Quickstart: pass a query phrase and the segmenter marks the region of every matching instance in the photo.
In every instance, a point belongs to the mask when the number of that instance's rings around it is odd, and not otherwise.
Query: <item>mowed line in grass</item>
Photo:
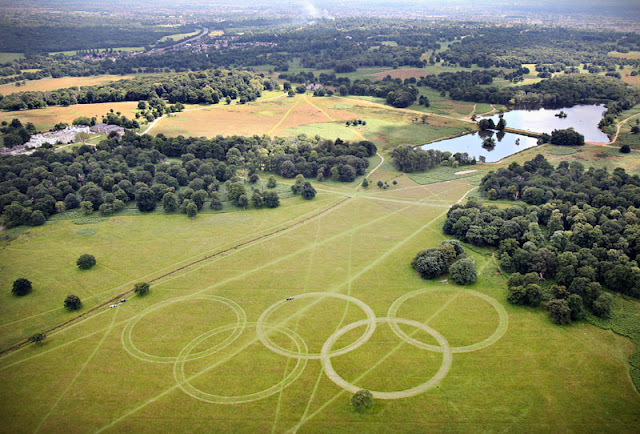
[[[422,226],[387,250],[375,260],[358,272],[345,282],[328,291],[328,293],[337,292],[343,287],[363,275],[421,232],[430,226],[447,213],[445,211]],[[118,423],[166,395],[179,388],[182,385],[179,383],[167,389],[109,423],[98,429],[97,432],[102,432],[112,427]],[[213,364],[201,371],[187,378],[184,383],[189,382],[216,367],[227,362],[250,346],[260,341],[258,336],[227,357]],[[276,325],[271,329],[273,330],[283,326],[290,320],[297,317],[325,298],[324,296],[306,307],[298,311]],[[466,192],[458,201],[457,204],[469,193],[475,189],[475,187]],[[211,286],[213,287],[218,286],[218,284]],[[197,292],[200,293],[205,291],[203,290]]]
[[[158,284],[164,284],[173,279],[183,275],[176,272],[185,270],[185,274],[196,271],[207,264],[197,267],[197,265],[208,261],[208,259],[220,259],[225,251],[215,253],[203,259],[198,260],[167,273],[165,275],[149,281]],[[221,281],[212,286],[197,292],[191,295],[196,295],[261,270],[277,264],[284,260],[292,258],[314,246],[308,245],[299,250],[277,259],[262,265],[254,269]],[[343,236],[348,233],[354,233],[358,230],[367,227],[394,216],[416,205],[416,203],[411,203],[404,207],[357,226],[349,230],[334,235],[320,242],[318,245],[323,245],[331,242]],[[125,293],[120,294],[99,306],[69,321],[50,330],[49,334],[58,332],[66,327],[111,303],[113,299],[118,299],[130,292],[130,290]],[[245,242],[243,246],[231,247],[225,250],[230,252],[230,254],[236,253],[250,247],[255,244],[250,241]],[[262,236],[258,241],[267,241],[271,235],[276,236],[293,227],[291,226],[267,235]],[[24,348],[27,342],[23,341],[21,345],[10,347],[9,350],[14,351],[20,348]],[[331,209],[335,210],[337,206],[346,204],[348,199],[344,199]],[[8,350],[4,350],[0,360],[11,354]],[[305,223],[316,217],[311,217],[302,222]],[[324,210],[323,215],[329,210]],[[16,347],[15,350],[11,350],[12,347]],[[122,287],[122,285],[114,289]]]
[[[185,270],[213,258],[224,255],[237,250],[240,250],[253,244],[270,238],[290,229],[294,228],[311,220],[319,217],[346,202],[348,199],[343,200],[321,211],[315,215],[282,228],[258,237],[227,248],[194,261],[165,273],[158,277],[149,280],[148,283],[159,283],[165,278]],[[133,289],[128,289],[80,315],[52,328],[45,330],[45,334],[50,334],[55,331],[64,327],[92,314],[108,305],[133,292]],[[24,340],[10,347],[0,351],[0,355],[13,351],[28,344],[28,340]],[[141,279],[136,279],[120,286],[116,288],[131,284]],[[114,288],[101,293],[110,292]]]

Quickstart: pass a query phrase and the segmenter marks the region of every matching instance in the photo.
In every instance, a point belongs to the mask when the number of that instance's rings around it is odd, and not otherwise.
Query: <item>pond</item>
[[[605,105],[577,105],[569,108],[553,109],[546,109],[542,108],[529,110],[527,109],[520,109],[514,110],[504,113],[504,118],[508,127],[527,131],[550,134],[555,129],[565,129],[571,127],[586,137],[585,142],[609,142],[609,137],[598,128],[598,124],[606,110]],[[497,114],[491,117],[496,124],[499,118]],[[567,116],[563,118],[557,116],[562,110]]]
[[[537,145],[537,139],[521,135],[510,133],[496,133],[492,131],[473,133],[458,137],[440,141],[421,146],[422,149],[434,149],[442,151],[448,151],[454,154],[458,152],[463,153],[467,153],[479,160],[479,156],[484,156],[487,162],[496,162],[504,158],[513,154]],[[493,138],[495,141],[495,147],[483,147],[483,143],[486,138]]]

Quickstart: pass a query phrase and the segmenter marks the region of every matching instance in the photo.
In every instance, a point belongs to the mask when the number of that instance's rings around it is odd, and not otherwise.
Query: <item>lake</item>
[[[473,133],[458,137],[440,141],[421,146],[422,149],[434,149],[442,151],[448,151],[454,154],[458,152],[462,153],[466,153],[479,159],[480,156],[484,156],[487,162],[496,162],[506,157],[523,150],[533,147],[537,145],[537,139],[521,135],[510,133],[496,133],[492,131]],[[482,147],[483,142],[486,137],[491,137],[495,139],[495,147],[486,149]]]
[[[609,142],[609,137],[598,128],[598,124],[606,110],[605,105],[577,105],[569,108],[553,109],[546,109],[542,108],[531,110],[518,109],[504,113],[504,118],[508,127],[527,131],[550,134],[555,129],[564,129],[572,127],[578,132],[585,136],[585,142]],[[554,116],[562,111],[567,114],[567,118],[561,118]],[[497,114],[491,117],[496,124],[499,118]]]

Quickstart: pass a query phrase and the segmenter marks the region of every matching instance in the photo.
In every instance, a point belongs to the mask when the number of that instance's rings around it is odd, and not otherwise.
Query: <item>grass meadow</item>
[[[99,121],[111,108],[115,112],[119,112],[129,118],[133,117],[137,109],[137,102],[133,101],[127,102],[120,102],[89,104],[78,104],[65,107],[57,106],[53,106],[40,109],[20,111],[0,111],[0,121],[5,121],[9,122],[13,119],[17,118],[24,124],[32,121],[38,130],[45,131],[52,129],[54,125],[60,122],[71,124],[75,118],[83,116],[91,117],[96,116]]]
[[[69,292],[79,295],[84,303],[80,315],[140,281],[153,281],[149,296],[134,296],[113,310],[105,306],[69,326],[50,333],[43,346],[30,345],[0,356],[1,414],[6,432],[55,431],[269,431],[273,432],[470,430],[507,431],[527,427],[533,430],[613,430],[631,433],[640,421],[640,398],[629,377],[628,356],[635,347],[628,339],[582,322],[565,328],[553,325],[542,311],[512,306],[506,302],[505,277],[497,273],[497,264],[489,251],[469,249],[479,268],[479,281],[467,288],[420,279],[409,265],[417,250],[435,246],[445,239],[440,228],[448,207],[474,190],[467,177],[421,185],[393,171],[386,161],[370,178],[396,176],[399,183],[386,190],[317,182],[318,195],[312,202],[290,197],[278,209],[199,214],[195,219],[158,212],[90,220],[59,219],[38,228],[9,231],[1,246],[2,280],[0,339],[3,348],[24,337],[78,315],[62,309],[62,301]],[[350,408],[351,387],[367,388],[381,394],[371,412],[359,415]],[[34,293],[18,300],[9,294],[10,282],[23,274],[34,282]],[[83,252],[95,254],[99,265],[81,273],[74,261]],[[446,340],[445,352],[439,351],[438,335]]]
[[[44,92],[76,86],[78,87],[98,85],[124,79],[130,79],[135,77],[132,75],[98,75],[100,76],[77,77],[45,78],[38,80],[28,80],[24,85],[16,86],[15,83],[11,83],[0,85],[0,94],[7,95],[12,93],[29,91],[38,92]]]

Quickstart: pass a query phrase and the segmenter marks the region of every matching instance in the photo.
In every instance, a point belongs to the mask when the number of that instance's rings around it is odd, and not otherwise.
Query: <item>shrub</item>
[[[24,278],[19,278],[14,281],[12,289],[12,294],[18,296],[22,296],[26,295],[31,292],[32,288],[32,283],[28,280]]]
[[[607,293],[601,293],[598,297],[593,303],[592,308],[593,313],[598,316],[604,318],[609,318],[611,315],[611,311],[613,300],[612,296]]]
[[[143,296],[149,293],[150,286],[149,283],[145,282],[139,282],[134,285],[134,290],[133,288],[134,293],[135,293],[140,296]]]
[[[80,269],[84,270],[89,269],[96,265],[96,260],[94,256],[89,254],[82,254],[77,260],[77,265]]]
[[[82,305],[80,298],[75,295],[69,295],[65,298],[64,303],[64,305],[66,309],[73,310],[79,310]]]
[[[631,152],[630,146],[625,144],[625,145],[622,146],[619,151],[621,153],[627,154]]]
[[[353,395],[351,399],[351,403],[355,411],[359,412],[363,412],[373,408],[374,404],[374,400],[373,396],[370,391],[362,389],[364,390],[360,390]]]
[[[28,341],[35,344],[42,344],[42,343],[46,338],[46,334],[44,333],[36,333],[34,334],[28,338]]]

